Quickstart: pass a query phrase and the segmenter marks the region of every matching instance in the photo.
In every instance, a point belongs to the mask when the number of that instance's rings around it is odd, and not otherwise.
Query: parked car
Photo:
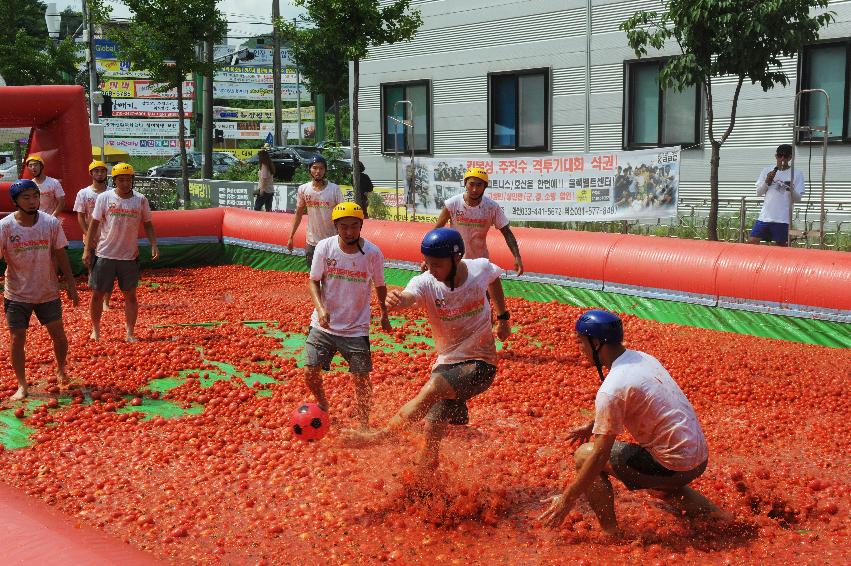
[[[314,156],[321,155],[315,146],[274,146],[267,149],[275,166],[275,171],[274,175],[276,179],[286,182],[292,181],[296,169],[302,166],[306,168]],[[254,164],[258,163],[259,157],[255,155],[247,160],[248,163]]]
[[[181,156],[178,154],[173,156],[163,164],[148,169],[147,176],[164,177],[171,177],[176,178],[182,176],[181,161]],[[242,162],[230,153],[226,152],[213,152],[213,167],[214,173],[221,173]],[[204,155],[202,152],[189,152],[187,155],[187,163],[188,173],[190,176],[203,169]]]
[[[336,145],[345,146],[349,146],[350,142],[347,138],[338,143],[336,140],[327,139],[323,140],[316,144],[317,149],[321,150],[328,146],[338,146]]]
[[[18,176],[17,163],[13,160],[0,164],[0,181],[8,182],[17,180]]]
[[[327,144],[321,150],[329,161],[329,165],[333,164],[340,168],[348,171],[352,171],[352,148],[348,146],[339,146]],[[329,156],[334,156],[333,158]]]

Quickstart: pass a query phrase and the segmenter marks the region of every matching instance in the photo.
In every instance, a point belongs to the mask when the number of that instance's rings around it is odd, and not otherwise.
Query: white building
[[[655,74],[664,56],[677,54],[676,46],[638,61],[618,26],[638,10],[658,8],[658,3],[648,0],[413,0],[412,5],[422,13],[423,25],[411,42],[376,47],[361,64],[359,101],[361,161],[377,186],[393,186],[395,181],[394,138],[398,130],[388,118],[397,99],[413,101],[417,154],[433,157],[461,157],[607,151],[678,144],[683,146],[680,185],[680,202],[696,202],[709,196],[709,147],[703,98],[694,88],[681,93],[660,91]],[[831,140],[828,152],[827,201],[851,204],[851,122],[849,118],[851,48],[851,0],[835,0],[830,4],[837,20],[821,32],[821,41],[783,64],[791,84],[764,92],[758,85],[743,85],[734,131],[721,150],[720,196],[730,200],[728,212],[737,211],[739,196],[753,197],[752,207],[758,207],[753,184],[762,167],[773,163],[776,146],[792,140],[794,96],[798,88],[826,88],[831,94],[830,126]],[[821,175],[821,144],[798,144],[796,164],[808,176],[808,198],[818,205]],[[727,127],[736,78],[726,77],[713,81],[717,133]],[[824,120],[820,103],[804,107],[802,119],[818,123]]]

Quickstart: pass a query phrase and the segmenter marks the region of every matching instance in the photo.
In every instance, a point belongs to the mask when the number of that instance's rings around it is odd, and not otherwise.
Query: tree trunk
[[[214,128],[213,116],[214,42],[210,39],[205,40],[205,62],[207,65],[207,72],[204,78],[203,85],[204,89],[203,112],[203,143],[204,147],[203,160],[203,177],[206,179],[212,179],[214,175],[213,162],[212,158],[213,152]]]
[[[334,101],[334,116],[335,138],[338,144],[342,142],[342,126],[341,121],[340,100],[335,98]]]
[[[708,239],[712,241],[718,241],[718,235],[717,228],[718,218],[719,196],[718,184],[719,178],[720,150],[721,144],[711,140],[710,175],[710,209],[707,223]]]
[[[355,58],[353,62],[353,84],[352,107],[350,110],[352,118],[352,174],[355,202],[361,206],[364,212],[364,216],[368,218],[367,203],[366,195],[361,191],[359,160],[359,64],[359,59]]]
[[[184,97],[183,88],[183,82],[182,77],[186,74],[182,72],[178,74],[179,79],[177,88],[179,142],[181,159],[182,181],[182,186],[183,208],[186,209],[190,208],[189,180],[186,148],[185,143],[184,111],[183,104]]]

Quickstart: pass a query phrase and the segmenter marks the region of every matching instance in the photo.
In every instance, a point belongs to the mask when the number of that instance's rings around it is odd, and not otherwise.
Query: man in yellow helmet
[[[44,174],[45,164],[43,157],[39,154],[33,154],[28,157],[25,163],[27,169],[32,176],[32,180],[38,185],[40,193],[40,201],[39,210],[48,214],[56,216],[65,209],[65,192],[59,180]]]
[[[88,168],[92,180],[92,184],[82,189],[77,193],[73,209],[77,214],[77,221],[82,231],[84,243],[90,225],[96,200],[98,196],[107,190],[107,183],[108,171],[105,162],[95,160],[91,162]],[[109,302],[111,295],[111,290],[104,296],[104,309],[109,311]],[[94,241],[97,242],[99,234],[94,235]],[[92,261],[96,261],[96,256]]]
[[[360,205],[344,201],[333,208],[332,219],[337,235],[319,241],[314,251],[308,287],[315,308],[311,317],[311,326],[305,347],[305,381],[320,407],[327,411],[329,403],[324,391],[321,370],[328,369],[332,357],[339,352],[347,362],[355,383],[359,424],[362,429],[368,429],[371,403],[371,383],[369,377],[372,367],[369,339],[371,286],[374,284],[381,311],[381,325],[386,332],[391,330],[385,302],[387,293],[384,277],[384,257],[377,246],[361,237],[364,215]]]
[[[445,201],[444,206],[435,225],[436,228],[444,227],[448,222],[461,233],[465,246],[465,259],[489,258],[486,240],[487,233],[491,226],[495,226],[503,235],[510,250],[514,256],[515,270],[521,276],[524,271],[517,241],[510,229],[509,222],[503,210],[495,201],[484,195],[488,182],[488,173],[482,168],[474,167],[467,170],[464,177],[465,193],[454,196]]]
[[[140,224],[144,225],[145,231],[151,245],[151,257],[154,262],[159,256],[149,203],[145,196],[133,190],[133,178],[135,171],[127,162],[114,165],[112,171],[114,190],[104,192],[97,197],[86,237],[83,260],[90,271],[89,284],[93,292],[90,308],[93,329],[91,339],[99,340],[104,295],[112,289],[116,278],[125,300],[125,318],[126,338],[127,342],[137,342],[134,332],[138,311],[136,291],[139,279],[138,234]]]

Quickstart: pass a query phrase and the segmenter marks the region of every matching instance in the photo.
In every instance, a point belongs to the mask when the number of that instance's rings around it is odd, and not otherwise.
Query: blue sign
[[[96,59],[116,59],[117,45],[114,41],[103,39],[99,39],[95,38],[95,55]]]
[[[265,143],[271,145],[274,143],[274,139],[272,134],[270,131],[265,138]]]

